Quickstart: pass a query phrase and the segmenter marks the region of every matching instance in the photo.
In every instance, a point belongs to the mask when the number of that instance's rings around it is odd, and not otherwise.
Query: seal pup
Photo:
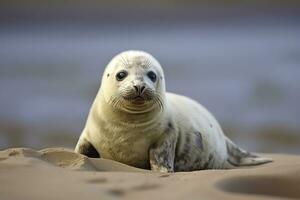
[[[187,97],[166,92],[165,85],[165,78],[162,67],[152,55],[142,51],[125,51],[114,57],[107,66],[103,74],[101,86],[90,110],[86,124],[76,146],[75,151],[90,157],[96,158],[100,157],[115,160],[132,166],[161,172],[188,171],[207,169],[226,169],[241,166],[256,165],[271,162],[271,159],[257,156],[238,147],[229,139],[225,136],[218,122],[208,110],[195,101]]]

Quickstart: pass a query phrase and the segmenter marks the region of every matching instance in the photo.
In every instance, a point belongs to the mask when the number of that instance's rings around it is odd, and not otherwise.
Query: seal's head
[[[119,54],[113,58],[105,69],[102,79],[101,88],[100,90],[106,102],[114,108],[117,109],[128,112],[145,112],[157,108],[161,109],[164,103],[165,86],[163,70],[161,66],[155,58],[146,52],[138,51],[126,51]]]

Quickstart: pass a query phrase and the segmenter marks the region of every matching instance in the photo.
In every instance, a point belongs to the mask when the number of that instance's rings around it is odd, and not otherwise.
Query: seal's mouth
[[[121,96],[122,96],[123,100],[128,104],[132,104],[132,106],[148,105],[149,105],[151,101],[155,98],[155,93],[150,88],[146,88],[141,91],[139,89],[135,90],[132,90],[132,88],[128,89],[125,89]]]
[[[135,97],[131,100],[145,100],[144,97],[143,97],[139,95]]]
[[[109,100],[109,104],[116,108],[130,112],[145,112],[153,109],[159,107],[157,108],[163,109],[163,100],[161,96],[159,95],[155,95],[155,93],[153,92],[145,92],[141,94],[127,93],[113,97]]]
[[[145,103],[146,99],[143,97],[139,95],[135,97],[130,99],[131,102],[135,104],[141,104]]]

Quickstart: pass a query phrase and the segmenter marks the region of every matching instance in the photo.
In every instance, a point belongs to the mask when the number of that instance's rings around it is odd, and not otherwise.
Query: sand
[[[74,153],[70,150],[62,148],[51,148],[38,151],[25,148],[17,148],[0,151],[0,200],[7,200],[64,199],[81,200],[85,199],[89,200],[98,199],[96,200],[108,199],[183,199],[236,199],[240,200],[261,199],[300,199],[300,156],[276,154],[266,154],[266,156],[273,158],[275,162],[255,167],[247,167],[231,170],[209,170],[163,174],[135,168],[111,160],[99,159],[93,159]]]

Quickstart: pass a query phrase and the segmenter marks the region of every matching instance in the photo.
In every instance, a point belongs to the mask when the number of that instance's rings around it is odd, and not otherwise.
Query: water
[[[220,23],[188,23],[178,22],[174,24],[151,24],[142,26],[100,25],[86,25],[74,24],[69,26],[48,24],[44,25],[32,25],[4,26],[0,30],[0,148],[22,145],[38,148],[51,145],[73,146],[83,127],[91,104],[100,84],[100,80],[104,67],[115,54],[128,49],[137,49],[144,50],[154,55],[161,63],[165,71],[167,83],[167,90],[192,97],[204,105],[214,114],[224,127],[239,134],[227,133],[249,149],[270,151],[277,150],[273,143],[267,148],[263,148],[265,143],[257,144],[259,130],[264,127],[277,129],[278,126],[293,135],[298,135],[300,114],[299,98],[300,94],[300,39],[300,27],[295,19],[286,21],[254,20],[247,23],[236,21],[231,21]],[[296,146],[286,145],[281,152],[300,152]]]

